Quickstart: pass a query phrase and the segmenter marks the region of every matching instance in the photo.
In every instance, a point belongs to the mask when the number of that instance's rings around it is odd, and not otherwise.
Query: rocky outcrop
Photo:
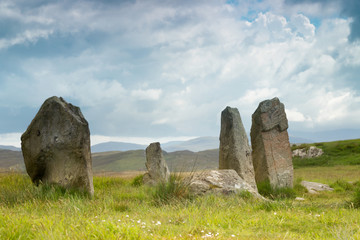
[[[328,186],[330,185],[314,182],[303,181],[302,180],[301,185],[305,187],[310,194],[316,194],[321,191],[333,191],[334,189],[330,187]]]
[[[226,107],[221,114],[220,148],[219,149],[219,169],[232,169],[236,171],[242,179],[246,181],[253,189],[257,190],[257,186],[256,186],[254,169],[252,160],[251,155],[251,147],[250,149],[248,138],[243,125],[241,119],[239,112],[237,108]]]
[[[144,183],[152,185],[156,184],[160,182],[166,182],[168,181],[170,177],[170,173],[167,165],[163,156],[159,141],[154,143],[151,143],[146,149],[146,164],[145,164],[148,171],[144,176]]]
[[[309,158],[313,158],[318,157],[323,155],[323,150],[314,146],[310,146],[309,149],[304,148],[300,149],[296,149],[292,151],[292,157]]]
[[[264,199],[258,192],[239,176],[235,170],[229,169],[227,170],[212,170],[200,173],[192,177],[189,183],[189,189],[191,193],[195,195],[199,195],[213,193],[229,194],[232,193],[240,193],[245,190],[255,197],[260,199]]]
[[[255,172],[255,178],[257,183],[268,181],[273,188],[286,187],[293,187],[293,175],[292,154],[287,130],[288,126],[284,105],[280,102],[278,98],[274,98],[274,99],[261,102],[252,116],[251,138],[253,163]]]
[[[68,103],[64,99],[56,97],[51,97],[44,102],[39,111],[27,129],[21,137],[21,141],[22,151],[27,172],[33,182],[37,184],[40,182],[54,184],[58,184],[66,188],[73,188],[85,191],[92,195],[94,194],[92,171],[92,162],[90,148],[90,133],[88,123],[82,114],[79,108]]]

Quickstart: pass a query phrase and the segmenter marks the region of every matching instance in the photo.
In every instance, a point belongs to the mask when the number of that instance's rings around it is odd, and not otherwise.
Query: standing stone
[[[21,137],[21,141],[22,151],[27,172],[35,184],[39,184],[40,181],[44,183],[57,184],[66,188],[73,188],[88,192],[91,196],[94,193],[92,171],[92,162],[90,148],[90,133],[88,123],[82,114],[79,108],[68,103],[64,99],[56,97],[51,97],[44,102],[37,114]]]
[[[237,108],[226,107],[222,112],[221,117],[220,145],[219,154],[219,169],[232,169],[236,171],[240,177],[256,190],[257,190],[256,184],[253,164],[251,156],[251,147],[250,149],[248,138],[243,125],[241,119],[239,112]]]
[[[256,180],[257,184],[268,181],[273,188],[286,187],[293,187],[293,176],[292,153],[287,130],[288,126],[284,105],[280,102],[278,98],[274,98],[271,100],[266,100],[260,103],[258,107],[252,116],[251,141],[253,151],[252,154]]]
[[[166,182],[168,181],[170,177],[170,173],[167,165],[163,156],[159,141],[154,143],[151,143],[146,149],[146,164],[145,164],[148,171],[144,176],[144,183],[146,183],[152,185],[156,184],[160,182]]]

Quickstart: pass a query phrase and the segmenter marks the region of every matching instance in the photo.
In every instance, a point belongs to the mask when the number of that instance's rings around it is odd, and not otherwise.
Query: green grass
[[[167,184],[150,187],[142,184],[142,177],[138,176],[131,179],[103,176],[94,178],[95,196],[91,198],[84,194],[53,186],[41,185],[37,187],[32,184],[28,176],[14,173],[0,174],[0,239],[201,239],[205,238],[226,239],[360,239],[360,179],[359,148],[360,140],[315,144],[324,150],[325,156],[311,160],[294,160],[296,181],[292,190],[259,188],[265,196],[267,191],[271,201],[261,201],[243,193],[224,196],[214,195],[195,197],[189,197],[179,178],[174,178]],[[311,195],[299,184],[301,180],[314,181],[330,184],[336,191]],[[297,201],[293,197],[303,197],[305,201]]]
[[[174,198],[180,200],[161,203],[156,193],[157,187],[151,188],[147,186],[134,184],[135,180],[112,177],[94,177],[95,197],[92,199],[78,192],[72,192],[56,187],[43,186],[35,187],[26,175],[16,174],[1,174],[0,179],[0,239],[176,239],[200,239],[211,236],[217,239],[359,239],[360,211],[354,208],[354,195],[356,191],[360,174],[351,184],[333,178],[332,183],[343,190],[311,196],[302,189],[293,188],[296,196],[304,197],[306,201],[297,201],[292,198],[281,199],[277,198],[273,201],[260,201],[245,194],[222,196],[213,195],[191,198]],[[303,180],[309,180],[304,175]]]
[[[273,200],[280,199],[295,199],[296,197],[296,193],[294,188],[285,187],[281,188],[274,188],[271,186],[269,181],[265,181],[257,185],[258,189],[258,191],[261,195],[265,197]]]

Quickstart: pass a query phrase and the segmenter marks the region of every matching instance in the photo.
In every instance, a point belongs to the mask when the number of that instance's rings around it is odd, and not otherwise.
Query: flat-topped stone
[[[267,181],[275,188],[284,187],[293,187],[293,175],[292,154],[287,130],[288,126],[288,122],[286,116],[284,104],[281,103],[278,98],[272,98],[274,99],[262,101],[252,116],[251,139],[253,164],[255,172],[255,177],[257,184]]]

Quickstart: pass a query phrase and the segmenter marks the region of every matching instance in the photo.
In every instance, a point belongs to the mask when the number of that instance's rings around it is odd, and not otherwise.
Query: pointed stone
[[[145,164],[148,171],[144,176],[144,183],[146,183],[152,185],[156,184],[160,182],[165,182],[169,181],[170,176],[170,172],[163,156],[159,141],[154,143],[151,143],[146,149],[146,164]]]
[[[226,107],[222,112],[221,117],[220,145],[219,154],[219,169],[232,169],[236,171],[240,177],[248,183],[252,187],[257,191],[257,186],[256,186],[254,170],[251,155],[251,147],[250,149],[248,138],[243,125],[239,112],[237,108]]]
[[[262,101],[252,116],[251,139],[253,164],[255,171],[255,176],[257,184],[264,182],[269,182],[271,186],[275,188],[284,187],[293,187],[293,175],[292,154],[287,130],[288,128],[288,121],[286,117],[284,104],[281,103],[278,98],[272,98],[274,99]]]
[[[92,162],[90,148],[90,133],[88,123],[83,116],[79,108],[68,103],[64,99],[56,97],[51,97],[44,102],[37,114],[21,137],[21,141],[22,151],[27,172],[33,182],[37,184],[40,182],[52,184],[57,184],[66,188],[73,188],[88,192],[91,196],[94,193],[92,171]]]

